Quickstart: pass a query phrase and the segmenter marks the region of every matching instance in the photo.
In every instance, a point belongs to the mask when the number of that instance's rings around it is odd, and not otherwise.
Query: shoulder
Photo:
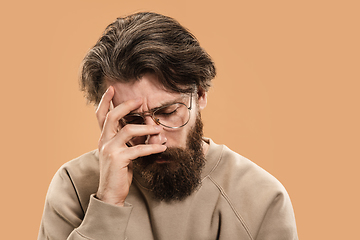
[[[223,207],[223,211],[230,211],[237,216],[239,220],[249,232],[252,236],[256,236],[259,232],[261,227],[264,223],[264,219],[269,219],[269,222],[279,222],[286,219],[292,222],[293,216],[293,211],[290,199],[284,187],[276,178],[253,162],[224,146],[221,146],[221,153],[218,157],[217,163],[208,177],[219,190],[222,196],[223,202],[228,207]]]
[[[270,189],[275,192],[280,191],[284,191],[284,188],[280,182],[273,176],[265,170],[250,160],[231,150],[224,145],[217,145],[212,142],[211,144],[215,145],[212,150],[212,155],[216,156],[216,160],[212,159],[213,164],[214,166],[208,176],[218,183],[224,190],[233,191],[240,191],[243,193],[249,191],[255,191],[261,189]]]
[[[93,150],[78,157],[66,163],[60,167],[59,171],[63,172],[67,172],[70,176],[72,178],[85,178],[90,177],[94,175],[98,175],[99,169],[98,151],[97,150]]]
[[[82,206],[85,211],[89,202],[89,198],[91,194],[96,192],[98,187],[99,177],[99,172],[98,155],[96,150],[89,152],[84,154],[62,165],[59,169],[55,174],[52,180],[48,191],[47,198],[53,205],[62,204],[62,199],[70,200],[75,203],[76,202]]]

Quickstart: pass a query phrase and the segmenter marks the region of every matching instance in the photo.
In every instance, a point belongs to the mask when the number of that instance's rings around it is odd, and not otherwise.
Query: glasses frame
[[[191,92],[190,99],[190,105],[188,108],[187,105],[181,102],[177,102],[165,105],[148,111],[137,113],[132,113],[125,116],[136,116],[141,117],[144,121],[145,123],[145,118],[146,116],[150,116],[153,121],[158,125],[160,125],[167,128],[173,129],[177,129],[182,127],[186,125],[189,121],[191,117],[192,103],[192,94]],[[187,121],[182,125],[177,127],[172,127],[162,124],[153,114],[160,110],[174,104],[179,104],[183,105],[187,108],[189,113],[189,117]],[[125,125],[127,124],[125,120],[122,118],[121,120],[124,126]]]

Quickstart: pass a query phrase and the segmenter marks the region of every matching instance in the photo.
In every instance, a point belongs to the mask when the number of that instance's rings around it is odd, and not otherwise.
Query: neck
[[[209,148],[209,143],[207,142],[203,139],[202,142],[203,151],[204,155],[205,156]]]

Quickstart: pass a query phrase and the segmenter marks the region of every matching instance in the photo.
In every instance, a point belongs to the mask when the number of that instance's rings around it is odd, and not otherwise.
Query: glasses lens
[[[176,103],[157,109],[154,113],[154,117],[158,120],[161,125],[172,128],[176,128],[180,127],[184,125],[189,121],[190,115],[189,111],[186,105],[182,103]]]
[[[127,124],[144,124],[144,119],[139,115],[135,115],[135,114],[133,115],[128,115],[124,117],[123,118],[123,119],[126,125]]]

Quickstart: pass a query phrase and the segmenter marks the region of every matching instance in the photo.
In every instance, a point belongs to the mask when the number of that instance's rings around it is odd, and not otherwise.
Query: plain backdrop
[[[224,0],[220,1],[192,0],[175,1],[161,0],[148,1],[74,0],[50,1],[40,0],[3,2],[0,6],[1,42],[1,132],[1,239],[36,239],[41,219],[46,192],[53,175],[62,164],[88,151],[95,149],[100,132],[94,114],[94,107],[87,104],[78,86],[79,67],[83,57],[96,41],[106,26],[117,17],[140,11],[153,11],[174,17],[194,34],[212,57],[216,65],[218,74],[208,95],[208,105],[202,114],[205,125],[205,135],[218,143],[224,144],[258,164],[279,179],[289,192],[294,207],[300,239],[355,239],[358,235],[360,208],[359,186],[360,86],[360,32],[360,1],[338,0],[267,1]]]

